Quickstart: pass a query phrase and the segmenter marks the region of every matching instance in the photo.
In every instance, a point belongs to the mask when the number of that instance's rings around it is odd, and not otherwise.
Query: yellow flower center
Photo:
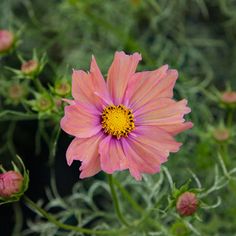
[[[103,110],[102,115],[102,119],[101,123],[105,133],[115,136],[116,136],[118,140],[120,137],[127,137],[130,132],[135,129],[134,118],[134,117],[131,110],[122,105],[114,106],[116,105],[110,105]]]

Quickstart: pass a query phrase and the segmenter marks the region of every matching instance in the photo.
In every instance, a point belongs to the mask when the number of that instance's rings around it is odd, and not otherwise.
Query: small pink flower
[[[13,46],[14,42],[14,36],[10,31],[4,30],[0,30],[0,53],[3,53],[7,51]]]
[[[21,189],[23,182],[23,177],[19,172],[13,171],[7,171],[7,172],[0,174],[0,197],[9,197],[14,194],[18,193]]]
[[[197,209],[198,205],[198,200],[195,193],[189,192],[185,192],[179,196],[177,200],[176,207],[177,210],[180,215],[185,216],[189,216],[195,213]]]
[[[69,101],[69,106],[65,106],[65,115],[61,121],[61,126],[64,131],[71,135],[75,136],[66,153],[67,161],[69,165],[75,160],[83,161],[80,168],[81,172],[80,177],[83,178],[92,176],[102,170],[107,173],[112,174],[113,172],[128,169],[133,177],[137,180],[141,180],[141,174],[144,173],[154,174],[160,171],[160,165],[167,161],[170,152],[177,152],[182,144],[174,141],[174,135],[192,127],[192,122],[184,122],[183,116],[191,111],[187,106],[187,100],[182,100],[178,102],[172,99],[173,95],[173,90],[178,74],[176,70],[169,70],[167,64],[154,71],[135,72],[139,61],[141,60],[140,54],[127,55],[123,52],[116,52],[113,62],[108,72],[107,82],[106,83],[93,56],[90,71],[91,72],[87,73],[81,70],[74,70],[72,77],[72,94],[75,100]]]

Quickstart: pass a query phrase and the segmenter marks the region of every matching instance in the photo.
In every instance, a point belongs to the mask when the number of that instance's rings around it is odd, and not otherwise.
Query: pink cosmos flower
[[[61,126],[64,131],[71,135],[75,136],[67,151],[66,155],[68,166],[76,159],[82,162],[80,169],[81,173],[80,178],[92,176],[102,170],[110,174],[116,171],[128,169],[133,177],[137,180],[141,180],[141,174],[144,173],[154,174],[160,171],[160,165],[167,161],[170,152],[177,152],[182,144],[175,141],[174,135],[192,127],[192,122],[184,122],[183,116],[191,111],[187,106],[187,100],[182,100],[178,102],[172,99],[173,95],[173,90],[178,74],[176,70],[169,70],[167,64],[154,71],[135,72],[138,64],[141,59],[140,54],[127,55],[123,52],[116,52],[113,62],[108,72],[106,83],[93,56],[89,73],[80,70],[74,70],[72,77],[72,95],[75,100],[67,100],[69,105],[65,107],[65,115],[61,121]]]

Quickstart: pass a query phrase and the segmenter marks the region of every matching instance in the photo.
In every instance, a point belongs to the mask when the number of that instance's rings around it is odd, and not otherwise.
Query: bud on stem
[[[196,212],[198,205],[198,200],[195,193],[191,192],[184,192],[178,197],[176,205],[177,212],[182,216],[188,216],[192,215]]]
[[[14,194],[20,193],[24,178],[23,177],[19,172],[13,171],[7,171],[7,172],[0,174],[0,197],[6,198],[10,197]]]

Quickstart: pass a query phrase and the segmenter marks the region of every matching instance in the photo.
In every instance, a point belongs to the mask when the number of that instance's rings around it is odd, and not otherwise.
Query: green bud
[[[65,96],[69,94],[71,90],[71,87],[68,81],[64,80],[59,80],[61,81],[57,81],[55,84],[55,86],[54,90],[57,95],[61,96]]]

